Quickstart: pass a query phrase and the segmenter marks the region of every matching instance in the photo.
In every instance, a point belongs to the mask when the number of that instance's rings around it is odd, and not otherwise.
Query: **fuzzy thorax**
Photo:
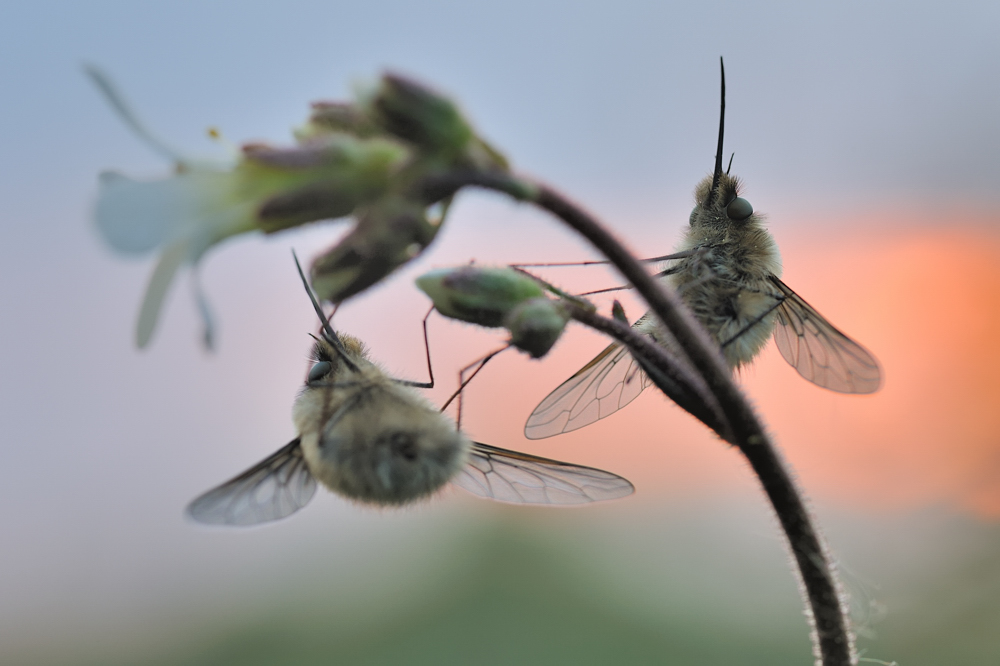
[[[316,363],[331,362],[331,372],[324,377],[308,382],[293,408],[293,419],[300,434],[303,453],[312,475],[332,491],[358,501],[383,505],[399,505],[433,494],[456,474],[466,463],[471,443],[453,424],[412,388],[395,381],[368,359],[362,344],[357,339],[341,335],[343,347],[357,368],[356,373],[339,360],[337,354],[325,340],[317,344]]]
[[[731,369],[747,364],[757,355],[773,331],[778,297],[767,278],[781,275],[780,255],[776,243],[762,224],[764,216],[753,212],[747,201],[739,199],[741,184],[736,177],[722,174],[716,191],[709,201],[712,177],[706,177],[695,189],[696,205],[690,216],[690,223],[678,251],[692,251],[692,255],[674,264],[675,271],[667,277],[697,318],[720,346]]]

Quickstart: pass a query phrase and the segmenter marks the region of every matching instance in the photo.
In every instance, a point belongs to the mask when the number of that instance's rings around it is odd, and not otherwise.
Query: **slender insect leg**
[[[783,303],[786,298],[784,295],[779,295],[765,294],[774,298],[776,302],[764,312],[747,324],[734,334],[727,340],[721,343],[720,347],[724,348],[740,337],[759,323],[772,312]],[[756,289],[746,289],[746,291],[757,293],[766,293]]]
[[[533,280],[548,291],[561,299],[576,303],[581,306],[588,308],[590,304],[575,295],[566,292],[553,284],[538,276],[522,268],[512,267],[513,270],[528,277]]]
[[[429,377],[429,384],[427,388],[434,388],[434,380],[429,343],[429,339],[427,327],[427,323],[430,316],[436,308],[432,305],[426,314],[422,321],[422,326],[425,345],[425,352]]]
[[[742,290],[754,294],[763,294],[774,299],[774,304],[758,316],[752,321],[735,333],[727,340],[720,345],[723,349],[739,337],[764,320],[765,317],[775,311],[781,304],[785,302],[786,296],[783,294],[773,294],[769,291],[762,289],[754,289],[750,287],[746,287]]]
[[[429,377],[429,382],[419,382],[411,380],[394,380],[403,385],[419,388],[425,388],[427,389],[434,388],[434,380],[431,357],[429,346],[429,338],[427,324],[430,315],[435,311],[435,307],[432,305],[422,320],[422,325],[425,348],[425,352]]]
[[[703,248],[698,247],[689,250],[685,250],[661,256],[642,259],[639,260],[640,262],[649,263],[672,260],[682,259],[691,257],[701,252]]]
[[[577,294],[577,296],[586,296],[625,290],[632,289],[631,285],[623,285],[621,286],[607,288],[585,292]]]
[[[594,261],[570,262],[529,263],[515,263],[509,264],[510,267],[515,268],[527,268],[550,267],[566,267],[579,266],[602,265],[610,264],[610,262],[603,260],[596,260]]]
[[[535,263],[519,263],[509,264],[510,267],[519,268],[558,267],[584,266],[597,265],[607,265],[612,262],[605,260],[597,261],[569,262]],[[639,259],[640,262],[654,262],[679,259],[685,258],[691,256],[697,250],[687,250],[679,252],[651,258]]]
[[[632,285],[625,285],[580,293],[576,296],[585,296],[631,289]],[[662,277],[680,272],[681,267],[675,266],[653,274],[653,277],[659,278]]]
[[[508,344],[490,352],[462,368],[459,373],[459,385],[457,389],[442,406],[440,411],[444,411],[456,398],[458,399],[457,406],[456,425],[459,430],[461,427],[462,399],[462,393],[464,389],[492,358],[511,347]],[[475,366],[475,369],[466,380],[465,373]]]
[[[668,255],[639,260],[645,262],[653,262],[673,260],[689,258],[704,254],[708,249],[704,247],[699,247]],[[578,296],[585,296],[624,290],[633,288],[630,285],[625,285],[614,287],[591,291],[578,294]],[[678,273],[685,267],[682,265],[676,265],[667,268],[654,274],[653,277],[660,278]]]

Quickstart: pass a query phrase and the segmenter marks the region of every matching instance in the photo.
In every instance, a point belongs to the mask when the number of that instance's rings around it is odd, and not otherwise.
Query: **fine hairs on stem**
[[[167,179],[158,183],[198,200],[200,209],[226,212],[198,219],[198,226],[181,216],[170,219],[179,239],[164,246],[140,313],[137,340],[140,347],[147,343],[172,276],[183,263],[195,264],[209,246],[231,236],[252,231],[274,232],[319,220],[350,217],[355,225],[336,246],[312,263],[310,281],[330,358],[339,357],[354,375],[373,364],[349,353],[321,310],[320,299],[337,304],[369,288],[423,252],[435,240],[452,197],[465,186],[497,191],[547,212],[588,240],[649,305],[649,321],[669,334],[669,349],[617,318],[600,317],[589,305],[557,293],[562,303],[538,293],[486,323],[466,319],[489,327],[513,322],[511,342],[536,358],[545,355],[571,318],[620,341],[655,386],[744,455],[764,489],[785,534],[805,596],[818,665],[847,666],[858,662],[832,563],[800,493],[759,418],[734,382],[724,356],[737,347],[729,336],[714,339],[673,288],[656,279],[603,224],[560,192],[538,181],[511,173],[506,158],[479,136],[454,102],[431,89],[389,71],[382,76],[376,89],[348,104],[329,104],[315,109],[306,130],[326,139],[317,143],[303,140],[291,149],[248,145],[228,170],[213,172],[227,188],[177,189],[178,181]],[[145,200],[150,206],[159,202],[126,178],[105,179],[95,218],[111,247],[133,252],[132,217],[119,214]],[[734,178],[722,174],[722,117],[714,174],[699,197],[700,210],[725,210],[726,217],[743,220],[754,214],[750,204],[736,195]],[[206,173],[197,163],[183,158],[145,129],[105,77],[92,69],[91,76],[120,115],[147,144],[192,173]],[[826,323],[841,345],[835,351],[855,352],[861,385],[846,384],[847,392],[864,393],[878,389],[878,361]],[[806,378],[824,387],[844,390],[802,370],[797,351],[776,337],[781,354]],[[279,462],[301,470],[299,448],[306,445],[305,434],[277,452]],[[524,463],[525,456],[478,444],[485,468],[501,455]],[[324,418],[303,419],[301,431],[310,433],[309,452],[325,429]],[[406,386],[372,371],[371,382],[389,392],[405,392]],[[291,510],[308,500],[311,476],[302,476]],[[772,272],[769,281],[784,300],[796,296]],[[438,429],[442,441],[462,438],[450,423]],[[428,419],[441,421],[438,411],[410,405]],[[236,202],[216,196],[229,190],[243,192]],[[532,458],[532,465],[566,466],[559,462]],[[313,381],[311,397],[331,387]],[[631,492],[631,484],[613,486],[614,492]],[[192,236],[190,228],[212,232]]]
[[[733,382],[727,368],[723,365],[708,336],[676,295],[656,284],[639,262],[618,241],[590,216],[550,188],[541,186],[536,204],[560,218],[593,243],[617,268],[647,302],[655,314],[671,331],[679,345],[704,378],[718,402],[734,435],[734,443],[745,456],[759,479],[779,519],[794,556],[808,600],[816,635],[815,639],[823,666],[840,666],[853,663],[853,646],[830,560],[803,500],[782,460],[749,404]]]
[[[740,449],[758,478],[775,512],[790,547],[806,599],[808,615],[812,621],[814,649],[822,666],[847,666],[857,663],[846,612],[842,604],[830,557],[813,522],[802,496],[759,419],[732,379],[708,335],[675,293],[660,286],[635,257],[594,217],[552,188],[528,178],[493,172],[463,170],[432,176],[416,186],[423,192],[454,192],[465,186],[475,186],[503,193],[547,211],[585,238],[608,259],[648,304],[653,314],[670,330],[678,345],[709,390],[722,414],[724,424],[714,424],[695,414],[725,439]],[[617,337],[633,352],[658,356],[657,363],[676,368],[677,362],[655,345],[639,351],[625,337]],[[599,330],[611,334],[616,327],[610,326]]]

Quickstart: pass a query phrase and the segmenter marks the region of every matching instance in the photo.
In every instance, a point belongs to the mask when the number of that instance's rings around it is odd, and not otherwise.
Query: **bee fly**
[[[298,269],[322,324],[304,386],[293,406],[293,419],[299,435],[275,453],[229,481],[201,495],[188,506],[187,514],[200,523],[249,525],[280,519],[297,511],[312,499],[318,481],[335,493],[363,503],[378,505],[402,505],[430,496],[449,482],[477,495],[504,502],[536,504],[577,504],[623,497],[635,491],[630,482],[610,472],[534,456],[470,441],[449,418],[433,407],[414,387],[432,385],[393,379],[370,359],[364,344],[356,338],[335,332]]]
[[[671,263],[660,275],[679,295],[720,348],[731,371],[750,363],[772,334],[781,354],[804,378],[824,388],[843,393],[865,394],[877,391],[881,381],[879,365],[873,355],[832,325],[781,280],[781,263],[777,245],[763,225],[763,219],[741,195],[741,181],[722,169],[725,99],[725,80],[722,68],[722,96],[718,142],[714,173],[698,184],[688,227],[676,254],[657,258]],[[651,382],[624,347],[617,343],[608,346],[584,367],[550,393],[532,412],[525,426],[526,438],[539,439],[582,428],[619,410],[638,396]],[[675,344],[667,331],[648,312],[632,326],[665,346]]]

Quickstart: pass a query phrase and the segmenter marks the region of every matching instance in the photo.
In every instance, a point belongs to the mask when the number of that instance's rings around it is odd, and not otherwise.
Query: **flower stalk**
[[[234,235],[251,231],[271,233],[324,219],[352,217],[355,226],[339,243],[313,262],[310,281],[321,298],[337,303],[362,292],[420,254],[432,243],[445,220],[428,212],[439,203],[443,212],[457,191],[472,186],[499,192],[548,212],[591,242],[636,290],[677,343],[670,351],[629,328],[619,307],[610,318],[599,316],[587,302],[538,285],[527,277],[475,269],[425,276],[421,285],[445,314],[487,326],[503,326],[511,332],[511,343],[537,358],[546,354],[570,318],[611,336],[626,346],[660,390],[741,451],[758,477],[786,536],[804,590],[813,627],[814,650],[822,666],[847,666],[858,661],[830,557],[790,474],[756,414],[734,382],[718,348],[675,292],[656,281],[624,246],[590,214],[551,187],[510,173],[506,159],[480,137],[451,99],[410,80],[389,73],[352,103],[315,104],[309,121],[295,133],[297,144],[283,149],[251,143],[227,162],[210,164],[178,155],[144,129],[103,75],[90,73],[112,105],[143,140],[175,162],[176,174],[148,184],[111,174],[104,176],[95,218],[108,243],[122,252],[162,251],[141,309],[137,335],[140,347],[147,343],[171,280],[181,265],[195,265],[210,247]]]
[[[845,607],[842,603],[830,556],[789,471],[750,405],[737,387],[711,339],[677,295],[654,280],[636,258],[591,215],[552,188],[526,178],[503,174],[462,171],[442,175],[419,186],[430,190],[443,189],[455,191],[464,186],[475,186],[503,193],[547,211],[585,238],[612,263],[648,304],[652,312],[670,330],[687,359],[703,380],[721,411],[723,422],[713,421],[713,416],[691,412],[739,449],[752,467],[779,520],[791,551],[806,599],[813,630],[814,651],[821,666],[849,666],[857,662]],[[615,336],[639,355],[654,358],[681,373],[683,364],[649,349],[644,350],[637,340],[627,340],[615,319],[602,322],[585,316],[575,318]]]

